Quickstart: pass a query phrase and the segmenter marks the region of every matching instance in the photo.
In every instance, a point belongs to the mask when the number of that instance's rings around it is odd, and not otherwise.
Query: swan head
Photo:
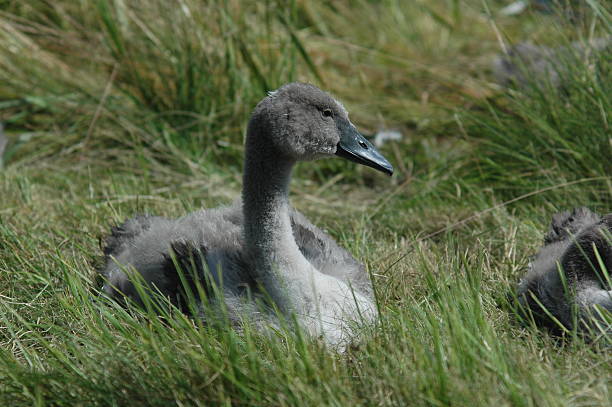
[[[295,82],[287,84],[272,92],[257,105],[251,118],[247,140],[247,147],[252,143],[269,150],[274,156],[295,161],[306,161],[333,156],[338,156],[374,168],[390,175],[393,173],[393,167],[357,129],[350,120],[344,106],[330,95],[313,85]]]

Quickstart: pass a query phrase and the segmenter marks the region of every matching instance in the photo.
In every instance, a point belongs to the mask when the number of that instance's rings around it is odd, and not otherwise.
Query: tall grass
[[[265,92],[294,79],[299,55],[310,62],[299,40],[291,31],[296,7],[295,3],[255,2],[202,2],[186,0],[179,3],[101,0],[89,2],[65,2],[41,3],[34,7],[15,5],[22,14],[6,12],[2,15],[3,39],[0,54],[4,63],[0,79],[5,82],[3,101],[5,122],[31,124],[39,118],[60,127],[59,131],[79,134],[75,136],[88,143],[98,128],[119,131],[120,135],[107,135],[122,145],[128,140],[147,138],[149,146],[161,139],[185,154],[222,150],[226,144],[240,142],[241,129],[249,111]]]
[[[528,192],[535,186],[546,187],[588,178],[598,178],[600,187],[598,194],[607,189],[604,178],[612,173],[612,152],[610,120],[612,88],[609,79],[611,70],[610,45],[602,52],[585,52],[576,48],[548,57],[558,76],[553,79],[552,73],[542,73],[527,72],[527,82],[519,89],[510,91],[508,96],[494,101],[481,113],[472,115],[472,127],[467,131],[477,142],[476,158],[473,165],[479,176],[485,178],[499,190],[512,194]],[[588,49],[589,45],[586,40],[580,46]]]

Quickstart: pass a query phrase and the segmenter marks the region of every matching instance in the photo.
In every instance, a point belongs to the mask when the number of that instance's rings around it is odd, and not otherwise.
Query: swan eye
[[[326,118],[331,117],[333,117],[333,113],[331,109],[326,109],[322,110],[322,116]]]

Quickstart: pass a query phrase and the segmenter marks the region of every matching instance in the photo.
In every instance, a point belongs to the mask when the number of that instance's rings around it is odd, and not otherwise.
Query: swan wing
[[[372,297],[372,287],[370,279],[365,266],[354,258],[348,251],[343,248],[328,234],[310,222],[305,216],[293,208],[290,213],[294,238],[300,250],[313,266],[322,273],[339,279],[360,293],[369,297]]]

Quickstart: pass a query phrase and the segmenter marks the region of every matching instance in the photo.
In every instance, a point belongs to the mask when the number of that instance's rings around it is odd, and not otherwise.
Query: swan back
[[[528,272],[518,285],[518,297],[524,311],[531,314],[538,323],[556,332],[562,330],[555,319],[568,329],[588,330],[605,321],[601,317],[600,311],[612,313],[612,289],[609,274],[612,269],[612,214],[601,216],[583,207],[554,215],[549,230],[544,239],[545,244],[534,257],[529,266]],[[612,325],[603,330],[612,333]],[[577,314],[578,326],[576,326],[575,310]]]

